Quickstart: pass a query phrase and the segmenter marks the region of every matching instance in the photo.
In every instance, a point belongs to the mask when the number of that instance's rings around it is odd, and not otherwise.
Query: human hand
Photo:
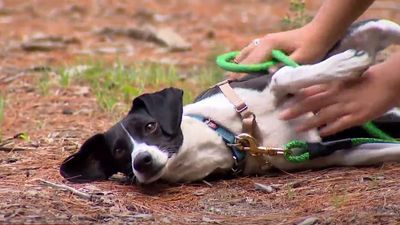
[[[313,86],[300,91],[303,97],[294,105],[280,114],[281,119],[288,120],[299,116],[307,112],[317,112],[314,116],[303,122],[303,124],[296,128],[297,131],[303,131],[324,126],[319,132],[321,136],[325,136],[330,135],[351,127],[362,124],[379,116],[399,104],[400,76],[400,53],[396,56],[391,58],[384,62],[371,67],[367,70],[361,78],[350,80],[340,81],[325,85]]]
[[[323,57],[333,44],[334,43],[326,43],[328,40],[321,40],[315,27],[311,23],[298,29],[275,33],[268,34],[261,38],[253,40],[247,47],[243,48],[239,54],[235,59],[235,63],[248,64],[260,63],[271,59],[271,53],[273,49],[278,49],[283,51],[291,57],[294,60],[302,64],[307,64],[315,62],[319,60]]]

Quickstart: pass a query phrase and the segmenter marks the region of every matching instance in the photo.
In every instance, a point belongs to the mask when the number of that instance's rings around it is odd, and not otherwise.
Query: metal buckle
[[[209,118],[205,118],[203,122],[209,127],[213,129],[214,130],[216,130],[218,127],[219,126],[215,123]]]
[[[243,133],[236,136],[235,145],[239,150],[244,151],[248,151],[251,155],[255,156],[260,155],[271,155],[269,156],[283,155],[284,153],[284,149],[280,148],[276,148],[270,147],[259,146],[255,138],[250,135],[246,133]]]
[[[240,104],[238,107],[235,107],[236,112],[241,113],[249,108],[248,107],[245,103]]]

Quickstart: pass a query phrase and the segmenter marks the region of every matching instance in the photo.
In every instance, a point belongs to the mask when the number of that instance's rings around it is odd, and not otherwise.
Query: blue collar
[[[201,115],[187,115],[198,120],[205,123],[206,125],[217,132],[219,136],[221,136],[224,141],[231,150],[234,159],[236,164],[241,163],[241,161],[245,159],[246,154],[245,152],[240,150],[236,147],[228,144],[235,144],[235,134],[233,133],[229,130],[224,127],[219,125],[214,121],[209,118],[205,117]]]

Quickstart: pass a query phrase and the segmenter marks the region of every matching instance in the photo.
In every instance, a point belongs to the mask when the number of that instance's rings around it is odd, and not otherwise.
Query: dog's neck
[[[230,170],[234,164],[231,151],[225,144],[215,131],[211,129],[204,123],[184,115],[200,115],[210,118],[219,124],[227,128],[234,133],[239,135],[242,131],[242,122],[239,115],[234,109],[233,105],[220,93],[184,107],[184,114],[181,128],[184,136],[184,142],[180,150],[188,154],[184,154],[180,157],[179,162],[184,164],[191,163],[198,157],[208,160],[200,166],[209,165],[208,168],[200,169],[197,174],[199,177],[203,173],[209,174],[216,168]],[[320,139],[315,130],[301,133],[297,133],[292,129],[309,114],[294,120],[288,121],[279,120],[278,117],[279,112],[287,107],[287,104],[282,104],[276,105],[277,101],[267,88],[260,92],[260,91],[245,89],[235,89],[239,96],[246,101],[249,107],[257,116],[257,121],[258,125],[256,133],[265,134],[257,139],[262,146],[281,147],[289,140],[293,140],[297,139],[311,141],[319,141]],[[252,174],[270,169],[271,165],[267,165],[264,161],[269,161],[267,157],[254,157],[247,155],[245,161],[244,174]],[[187,157],[197,155],[191,159]],[[197,154],[199,151],[205,155]],[[218,155],[217,159],[213,156]],[[170,171],[177,171],[179,170],[167,170]],[[292,101],[288,101],[284,103],[289,103]]]
[[[182,182],[196,180],[203,178],[217,170],[226,171],[230,170],[234,164],[234,160],[231,152],[222,139],[215,131],[211,129],[204,123],[196,119],[189,116],[183,116],[181,127],[184,138],[183,137],[183,142],[178,154],[172,158],[170,160],[166,167],[166,172],[163,176],[163,179],[174,182]],[[179,174],[178,174],[174,171],[179,171]]]

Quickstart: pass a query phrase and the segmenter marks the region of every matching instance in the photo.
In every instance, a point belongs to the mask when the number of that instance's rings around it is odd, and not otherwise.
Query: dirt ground
[[[0,151],[0,223],[71,224],[239,224],[296,224],[306,219],[321,224],[400,224],[400,164],[390,163],[378,167],[358,168],[332,168],[319,171],[306,171],[295,173],[280,171],[261,177],[245,177],[229,180],[208,181],[191,184],[140,186],[128,183],[117,177],[109,181],[84,184],[67,183],[59,174],[58,169],[62,160],[77,150],[83,141],[94,133],[106,130],[113,122],[113,117],[100,108],[91,92],[81,92],[82,88],[75,83],[67,88],[52,88],[49,95],[42,95],[37,90],[38,73],[47,68],[71,65],[78,59],[95,57],[112,62],[118,58],[126,64],[146,60],[171,64],[186,68],[204,65],[215,54],[240,48],[254,38],[264,34],[282,29],[281,20],[287,14],[289,1],[257,0],[134,0],[0,0],[0,94],[6,98],[4,118],[1,127],[3,145]],[[149,24],[157,28],[169,27],[191,44],[191,51],[169,51],[155,43],[124,37],[108,37],[97,33],[103,28],[141,27]],[[398,1],[376,1],[363,18],[381,17],[400,22],[400,5]],[[52,36],[57,44],[50,49],[34,49],[30,42],[34,38]],[[81,195],[46,185],[46,181],[66,185],[80,191]],[[307,1],[307,9],[311,15],[315,13],[322,1]],[[255,188],[255,182],[275,187],[271,193],[265,193]],[[27,132],[30,140],[21,140],[13,137],[22,132]]]

